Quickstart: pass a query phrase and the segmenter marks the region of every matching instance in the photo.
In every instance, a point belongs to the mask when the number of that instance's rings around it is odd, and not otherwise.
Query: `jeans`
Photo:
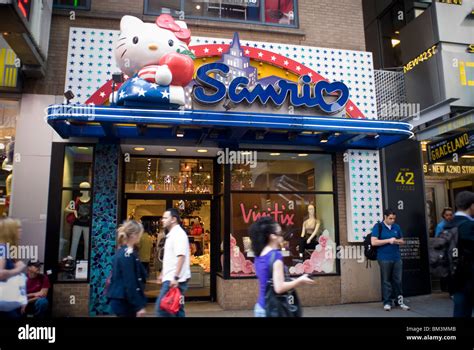
[[[48,314],[49,303],[47,298],[40,298],[33,302],[29,303],[27,306],[26,310],[26,314],[32,314],[35,318],[42,319],[46,318]]]
[[[453,296],[454,302],[454,306],[453,317],[461,317],[470,318],[472,317],[473,307],[473,299],[470,293],[460,292],[456,292]]]
[[[266,317],[266,313],[265,309],[264,309],[259,305],[261,304],[256,303],[254,307],[254,317]]]
[[[21,317],[21,308],[18,308],[11,311],[0,311],[0,320],[9,319],[20,319]]]
[[[170,289],[170,281],[164,281],[162,285],[159,297],[157,299],[155,307],[155,311],[157,316],[160,317],[185,317],[184,304],[184,294],[187,290],[188,288],[187,281],[185,282],[181,282],[177,285],[183,297],[182,303],[180,303],[180,308],[177,314],[175,315],[169,313],[165,311],[161,310],[160,305],[161,300],[166,294]]]
[[[126,300],[125,299],[121,299],[111,298],[110,301],[110,305],[113,313],[119,317],[123,317],[134,318],[136,317],[136,308]]]
[[[402,260],[394,261],[386,261],[378,260],[379,266],[380,266],[382,286],[382,291],[383,305],[392,305],[392,299],[396,299],[396,304],[403,304],[402,289]]]

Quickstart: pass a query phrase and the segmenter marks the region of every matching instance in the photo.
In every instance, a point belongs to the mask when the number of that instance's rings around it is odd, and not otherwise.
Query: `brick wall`
[[[298,2],[300,28],[293,29],[238,23],[229,23],[201,20],[187,20],[193,35],[214,37],[231,38],[235,31],[239,31],[241,40],[252,40],[344,49],[365,50],[365,43],[361,0],[302,0]],[[38,80],[26,79],[24,93],[62,95],[64,91],[64,84],[69,30],[70,26],[119,30],[120,19],[123,15],[130,14],[148,21],[153,21],[155,17],[143,15],[143,1],[111,0],[92,0],[91,11],[77,11],[72,21],[68,11],[56,11],[52,19],[50,43],[45,78]]]
[[[84,317],[89,316],[89,284],[79,284],[75,283],[61,284],[59,283],[54,285],[53,292],[53,317]]]

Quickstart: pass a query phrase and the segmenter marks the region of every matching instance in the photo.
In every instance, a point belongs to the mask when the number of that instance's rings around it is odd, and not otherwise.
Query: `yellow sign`
[[[401,172],[398,172],[395,182],[399,183],[403,185],[415,185],[414,178],[414,172],[410,172],[406,171],[405,172],[399,171]]]
[[[430,59],[436,52],[436,45],[435,45],[421,53],[419,56],[410,61],[405,65],[404,66],[404,73],[408,72],[409,71],[422,62],[423,62]]]
[[[455,165],[437,164],[431,165],[431,167],[428,166],[428,164],[424,164],[423,168],[425,173],[431,172],[433,174],[439,174],[441,175],[446,174],[461,175],[465,175],[474,174],[474,166],[472,165]]]
[[[468,47],[468,53],[474,53],[474,44],[469,44]]]
[[[459,150],[466,148],[470,145],[470,140],[469,133],[466,132],[454,138],[444,141],[438,146],[435,145],[433,146],[430,145],[429,148],[430,162],[434,162],[454,153]]]
[[[441,3],[452,4],[458,5],[462,5],[462,0],[440,0]]]
[[[5,48],[0,48],[0,87],[13,87],[13,88],[17,86],[17,79],[18,69],[15,65],[16,56],[13,50]]]

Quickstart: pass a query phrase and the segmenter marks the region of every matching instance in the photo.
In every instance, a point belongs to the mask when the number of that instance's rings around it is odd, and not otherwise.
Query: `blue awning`
[[[214,142],[218,145],[223,145],[229,142],[264,144],[269,145],[289,145],[316,146],[325,149],[343,149],[350,148],[379,149],[413,136],[411,124],[402,122],[360,119],[338,118],[327,116],[289,115],[273,114],[211,111],[207,110],[162,110],[127,108],[111,106],[71,105],[50,105],[47,110],[47,121],[61,137],[93,137],[111,139],[176,139],[176,129],[183,130],[185,139],[201,143],[205,140]]]

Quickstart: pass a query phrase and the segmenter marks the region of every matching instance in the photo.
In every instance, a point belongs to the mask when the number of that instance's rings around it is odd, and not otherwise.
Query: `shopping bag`
[[[180,308],[181,297],[181,293],[179,289],[180,288],[174,287],[169,290],[164,296],[161,300],[160,304],[160,308],[164,311],[165,311],[171,314],[177,314]]]
[[[27,305],[26,280],[25,274],[19,274],[9,278],[5,281],[0,281],[0,311],[4,311],[8,312],[21,307]]]

